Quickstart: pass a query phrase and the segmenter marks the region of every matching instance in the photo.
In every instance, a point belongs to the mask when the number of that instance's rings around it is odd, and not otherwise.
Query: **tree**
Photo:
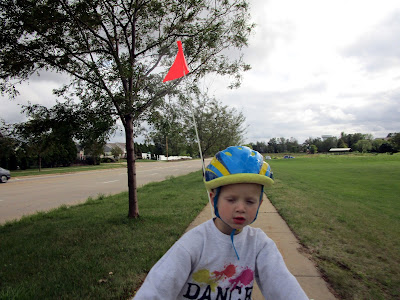
[[[300,151],[300,147],[297,140],[295,138],[291,137],[290,140],[286,140],[287,146],[288,151],[292,153],[298,153]]]
[[[394,133],[391,138],[391,140],[390,140],[392,145],[396,152],[399,151],[400,151],[400,133]]]
[[[134,125],[150,108],[159,104],[163,96],[171,92],[177,87],[181,80],[163,85],[160,70],[171,64],[176,51],[175,44],[177,39],[181,39],[184,45],[186,57],[191,71],[189,75],[194,81],[210,72],[214,72],[223,75],[231,74],[236,81],[231,86],[238,86],[240,81],[240,72],[250,67],[242,62],[242,55],[234,59],[223,50],[232,48],[241,49],[246,44],[253,25],[249,23],[248,3],[244,0],[226,0],[222,1],[208,0],[104,0],[94,1],[90,0],[74,1],[61,0],[45,1],[28,0],[22,1],[0,0],[0,33],[0,65],[1,91],[16,95],[15,81],[26,80],[30,75],[43,69],[68,73],[72,78],[70,84],[61,89],[60,93],[74,87],[77,97],[82,97],[88,101],[104,101],[112,104],[125,129],[128,172],[129,202],[129,217],[134,218],[139,216],[136,189],[135,165],[133,131]]]
[[[391,153],[395,152],[395,149],[393,149],[393,145],[392,144],[388,142],[385,142],[381,144],[379,148],[379,153]]]
[[[114,129],[115,120],[101,107],[93,107],[88,109],[81,105],[79,106],[71,101],[67,101],[63,103],[58,103],[50,108],[39,105],[30,105],[22,107],[28,118],[29,121],[14,125],[15,129],[15,134],[19,137],[20,143],[21,155],[29,158],[34,153],[38,161],[37,163],[40,171],[42,166],[52,167],[57,166],[69,166],[76,158],[77,149],[75,141],[79,142],[85,149],[86,153],[91,155],[95,164],[98,156],[103,153],[103,148],[107,140]]]
[[[310,153],[312,154],[316,154],[318,151],[318,149],[316,145],[312,144],[311,146],[310,144]]]
[[[341,138],[345,144],[347,144],[349,148],[353,148],[353,147],[359,140],[366,139],[366,135],[361,133],[347,134],[346,135],[343,131],[341,134]],[[368,136],[369,138],[371,137],[369,136]]]
[[[283,153],[287,152],[287,146],[286,139],[283,137],[279,137],[281,138],[277,138],[277,144],[278,142],[277,148],[278,146],[278,151],[279,153]]]
[[[183,120],[185,111],[181,104],[174,102],[171,100],[163,104],[163,106],[158,109],[153,111],[148,121],[151,124],[152,128],[148,137],[155,144],[158,149],[161,149],[162,153],[168,157],[170,155],[178,155],[185,154],[188,142],[188,138],[185,134],[184,129],[185,125]]]
[[[85,152],[86,156],[86,162],[90,165],[100,165],[100,156],[104,154],[104,147],[107,143],[104,141],[93,140],[92,142],[86,144],[83,148]]]
[[[100,164],[100,155],[102,155],[104,151],[103,149],[111,135],[116,131],[115,121],[116,117],[109,113],[112,109],[110,103],[98,101],[96,106],[91,105],[90,101],[83,101],[80,105],[75,107],[74,113],[76,117],[75,119],[77,123],[75,136],[81,147],[89,157],[89,163],[93,163],[95,165]]]
[[[268,145],[268,152],[271,153],[278,153],[278,146],[276,138],[273,138],[269,140]]]
[[[318,137],[319,138],[315,138],[309,137],[308,140],[307,138],[303,144],[303,145],[307,146],[307,147],[312,154],[317,153],[317,149],[319,152],[323,152],[320,150],[324,148],[323,145],[322,139]],[[311,148],[312,144],[313,145],[317,148],[311,149]],[[311,152],[314,151],[316,152]]]
[[[76,157],[76,147],[73,139],[77,125],[75,116],[70,108],[60,103],[49,109],[40,105],[34,105],[24,106],[23,110],[27,115],[30,120],[14,125],[15,133],[19,138],[21,143],[23,144],[28,156],[32,152],[36,157],[39,170],[41,170],[43,158],[47,166],[69,165]]]
[[[360,152],[364,153],[368,152],[372,150],[372,144],[370,140],[362,139],[364,140],[360,140],[355,144],[354,145],[354,149]]]
[[[116,146],[113,146],[111,150],[111,154],[112,154],[114,158],[118,160],[123,153],[123,151],[120,147]]]
[[[335,137],[330,137],[326,139],[322,142],[322,143],[319,149],[319,152],[330,152],[328,151],[332,148],[336,148],[338,143],[337,138]]]
[[[238,145],[242,143],[245,130],[244,126],[245,118],[242,112],[238,112],[235,108],[229,108],[216,99],[207,95],[207,93],[202,93],[197,95],[195,102],[194,111],[195,121],[197,125],[199,137],[201,144],[202,156],[211,155],[232,145]],[[190,126],[186,126],[189,138],[195,146],[195,150],[198,148],[196,144],[197,141],[192,119],[192,115],[188,112],[186,116],[185,124],[190,124]]]
[[[252,147],[250,148],[261,153],[267,153],[268,151],[268,147],[265,142],[261,142],[257,141],[256,144],[251,144]]]
[[[221,104],[221,102],[205,93],[193,93],[191,98],[195,98],[193,109],[203,156],[213,154],[231,145],[237,145],[241,143],[243,139],[245,117],[235,109]],[[165,142],[168,138],[168,148],[170,152],[177,155],[184,154],[199,155],[197,140],[193,122],[193,117],[190,106],[188,107],[186,99],[181,99],[181,102],[169,105],[169,109],[163,109],[164,113],[160,111],[153,113],[152,125],[153,129],[150,135],[154,143],[160,147],[165,151],[167,146]]]
[[[386,141],[382,139],[376,139],[372,141],[372,147],[371,151],[374,152],[379,152],[379,149],[381,145]]]
[[[15,170],[17,167],[16,151],[18,142],[12,135],[12,125],[6,124],[4,120],[0,118],[0,167],[3,167],[7,169]]]
[[[33,152],[37,159],[37,164],[40,173],[42,164],[42,159],[51,146],[51,128],[49,124],[50,122],[47,115],[40,113],[34,116],[32,120],[22,123],[16,125],[16,133],[20,138],[23,144],[25,143],[30,153]]]
[[[348,148],[348,146],[344,141],[343,139],[339,139],[338,142],[337,147],[340,148]]]

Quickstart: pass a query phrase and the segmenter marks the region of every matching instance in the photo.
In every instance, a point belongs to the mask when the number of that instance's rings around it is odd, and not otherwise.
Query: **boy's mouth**
[[[233,218],[234,223],[237,224],[243,224],[246,220],[245,218],[241,217],[235,217],[237,218]]]

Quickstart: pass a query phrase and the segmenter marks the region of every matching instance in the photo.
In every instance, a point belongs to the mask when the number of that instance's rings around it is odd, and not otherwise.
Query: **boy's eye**
[[[235,199],[233,198],[226,198],[226,202],[227,201],[231,203],[235,202]]]

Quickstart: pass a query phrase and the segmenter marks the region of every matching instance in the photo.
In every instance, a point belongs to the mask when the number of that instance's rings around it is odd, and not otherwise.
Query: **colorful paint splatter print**
[[[253,287],[254,275],[254,271],[245,266],[245,268],[236,266],[231,264],[224,266],[222,270],[217,270],[210,272],[210,270],[205,269],[201,269],[192,274],[193,283],[187,283],[187,289],[183,297],[188,299],[216,299],[227,300],[232,298],[232,294],[237,293],[243,296],[243,299],[251,299],[251,295]],[[212,293],[217,293],[214,298],[210,297]]]

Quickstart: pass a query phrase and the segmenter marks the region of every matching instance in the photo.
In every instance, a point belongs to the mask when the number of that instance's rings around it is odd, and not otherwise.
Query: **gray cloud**
[[[67,78],[65,75],[48,72],[43,72],[40,76],[34,75],[29,78],[29,80],[15,86],[20,93],[15,99],[11,99],[7,96],[0,96],[0,118],[4,119],[8,123],[14,123],[26,121],[27,119],[24,113],[22,113],[22,106],[30,103],[42,105],[48,107],[55,105],[57,97],[53,94],[52,90],[60,87],[67,82]]]
[[[370,71],[379,71],[383,69],[390,68],[400,63],[400,10],[397,10],[383,22],[377,25],[374,29],[363,36],[355,43],[344,50],[343,53],[346,56],[354,57],[360,60],[366,67]]]
[[[24,115],[22,114],[21,113],[21,108],[16,101],[14,101],[4,98],[0,98],[0,118],[4,120],[9,124],[21,122],[25,120],[26,119]]]
[[[324,101],[325,83],[319,82],[302,88],[294,89],[284,92],[279,91],[250,93],[240,90],[233,92],[223,100],[225,104],[233,105],[242,109],[246,118],[247,131],[246,136],[246,142],[267,141],[274,137],[296,138],[301,143],[309,137],[319,137],[324,134],[339,136],[342,131],[349,133],[370,133],[375,137],[384,137],[390,132],[397,132],[400,128],[400,88],[385,93],[363,94],[359,93],[342,95],[345,100],[346,105]],[[309,101],[309,97],[314,97],[321,94],[321,101]],[[360,96],[365,99],[360,105]]]
[[[362,107],[350,107],[345,110],[351,112],[354,116],[357,123],[366,128],[371,128],[372,131],[379,128],[386,130],[388,132],[399,131],[400,127],[400,89],[395,89],[395,90],[380,94],[370,95],[366,100],[366,105]],[[353,126],[357,124],[354,121]]]

